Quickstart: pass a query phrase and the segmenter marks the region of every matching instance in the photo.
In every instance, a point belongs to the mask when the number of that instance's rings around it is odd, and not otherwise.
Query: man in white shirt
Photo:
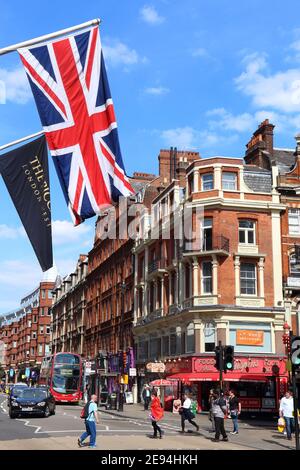
[[[292,440],[292,433],[294,433],[295,426],[294,421],[294,401],[293,397],[292,392],[288,390],[285,395],[280,401],[280,406],[279,413],[280,411],[280,416],[284,418],[286,427],[287,437],[288,440]]]

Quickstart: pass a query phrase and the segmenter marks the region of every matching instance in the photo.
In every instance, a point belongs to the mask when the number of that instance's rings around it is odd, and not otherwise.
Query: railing
[[[219,251],[223,251],[229,253],[229,239],[223,235],[219,235],[212,238],[210,238],[203,240],[202,245],[201,247],[200,242],[201,241],[185,241],[185,251],[196,251],[200,252]]]
[[[179,312],[180,310],[180,308],[178,304],[173,304],[168,307],[168,315],[173,315]]]
[[[155,260],[149,263],[148,266],[148,274],[150,274],[157,271],[161,269],[166,269],[167,265],[167,259],[165,258],[160,258],[162,259]]]

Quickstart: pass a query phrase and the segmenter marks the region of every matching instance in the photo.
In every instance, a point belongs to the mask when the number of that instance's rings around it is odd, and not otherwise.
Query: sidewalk
[[[148,411],[144,411],[143,404],[124,404],[124,410],[123,412],[116,410],[106,410],[105,407],[99,407],[99,409],[102,413],[117,417],[122,417],[127,419],[142,420],[148,420],[150,412],[150,406]],[[247,417],[243,417],[245,418],[240,419],[240,424],[245,424],[253,429],[258,428],[276,428],[277,422],[271,419],[257,418],[252,419]],[[164,421],[175,421],[180,423],[180,416],[177,414],[173,414],[172,412],[166,411],[164,417]],[[203,412],[196,415],[197,421],[204,425],[209,425],[208,416],[208,412]]]

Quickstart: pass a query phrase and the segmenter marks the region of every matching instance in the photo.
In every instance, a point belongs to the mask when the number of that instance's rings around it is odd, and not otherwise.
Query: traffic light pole
[[[223,390],[223,378],[224,360],[224,348],[221,341],[219,341],[220,355],[220,363],[219,376],[220,390]]]
[[[295,434],[296,446],[296,450],[300,450],[299,439],[299,430],[298,415],[299,401],[298,392],[296,384],[296,379],[295,368],[293,364],[292,366],[292,384],[293,392],[294,410],[294,414]]]

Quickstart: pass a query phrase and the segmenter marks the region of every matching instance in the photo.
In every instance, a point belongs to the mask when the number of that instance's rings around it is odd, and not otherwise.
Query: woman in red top
[[[154,432],[152,438],[157,438],[157,432],[159,432],[159,436],[161,440],[162,436],[162,431],[160,427],[158,426],[157,421],[158,421],[163,418],[164,412],[159,399],[157,395],[157,391],[155,389],[151,394],[151,420]]]

